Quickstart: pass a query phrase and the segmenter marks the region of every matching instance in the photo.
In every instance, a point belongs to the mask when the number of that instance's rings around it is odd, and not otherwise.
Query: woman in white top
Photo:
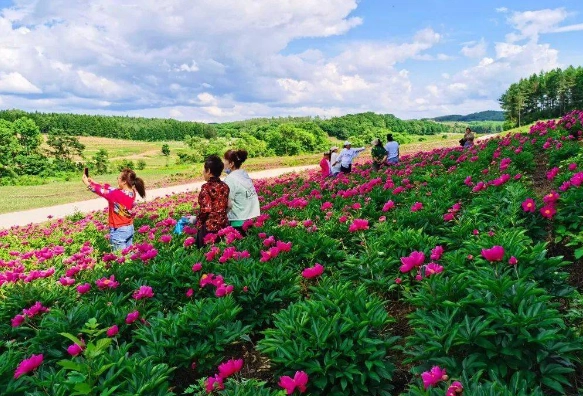
[[[248,154],[246,150],[228,150],[224,155],[225,165],[227,176],[223,181],[230,187],[229,198],[228,211],[227,215],[231,225],[244,235],[245,233],[242,227],[243,223],[247,220],[255,218],[260,215],[260,206],[257,193],[252,180],[246,171],[240,168],[243,163],[247,158]]]
[[[331,174],[332,176],[336,176],[340,171],[341,166],[339,162],[338,164],[337,161],[339,155],[337,146],[333,146],[330,150],[331,156],[330,162],[331,166]]]

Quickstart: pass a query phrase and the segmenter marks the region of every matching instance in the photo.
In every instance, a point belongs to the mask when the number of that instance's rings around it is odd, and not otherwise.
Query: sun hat
[[[332,146],[330,149],[330,151],[334,151],[338,150],[338,147],[336,146]]]
[[[344,147],[351,145],[350,141],[345,141],[344,143]]]
[[[379,144],[380,140],[377,138],[376,138],[372,140],[371,145],[373,145],[374,146]]]

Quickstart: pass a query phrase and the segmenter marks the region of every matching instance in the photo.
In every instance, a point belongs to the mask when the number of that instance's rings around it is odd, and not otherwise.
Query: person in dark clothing
[[[198,230],[196,242],[200,249],[204,244],[204,239],[207,234],[212,233],[216,233],[222,229],[229,226],[229,221],[227,215],[228,210],[229,188],[227,184],[220,180],[220,176],[224,168],[222,160],[217,155],[211,155],[205,160],[203,175],[206,183],[202,185],[198,198],[199,210],[195,225]]]

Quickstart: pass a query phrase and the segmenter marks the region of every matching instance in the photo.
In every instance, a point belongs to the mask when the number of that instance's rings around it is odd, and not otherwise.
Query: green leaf
[[[110,338],[101,338],[103,339],[99,339],[96,344],[96,350],[99,351],[105,350],[112,343],[112,339]]]
[[[554,380],[549,377],[543,377],[541,382],[545,385],[561,394],[565,394],[564,390],[562,386],[559,382]]]
[[[67,333],[58,333],[61,335],[67,338],[72,341],[76,344],[80,345],[80,346],[84,344],[83,342],[76,337],[71,334]]]
[[[68,376],[67,375],[68,382],[76,384],[78,384],[82,383],[86,380],[87,376],[79,372],[73,371],[75,372],[70,372]]]
[[[88,383],[82,382],[84,383],[79,383],[74,386],[74,390],[77,392],[72,395],[87,395],[91,393],[92,392],[92,388]]]
[[[82,365],[69,360],[62,360],[56,363],[61,366],[67,370],[73,370],[81,372],[83,371],[84,366]]]
[[[96,376],[98,376],[105,372],[107,370],[111,367],[114,366],[115,363],[111,363],[103,366],[98,370],[95,372]]]

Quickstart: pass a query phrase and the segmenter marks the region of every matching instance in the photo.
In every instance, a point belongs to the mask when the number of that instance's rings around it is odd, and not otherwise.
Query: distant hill
[[[485,121],[504,121],[504,111],[496,111],[490,110],[469,114],[464,116],[462,115],[449,115],[436,117],[432,119],[439,122],[444,122],[448,121],[459,122]]]

